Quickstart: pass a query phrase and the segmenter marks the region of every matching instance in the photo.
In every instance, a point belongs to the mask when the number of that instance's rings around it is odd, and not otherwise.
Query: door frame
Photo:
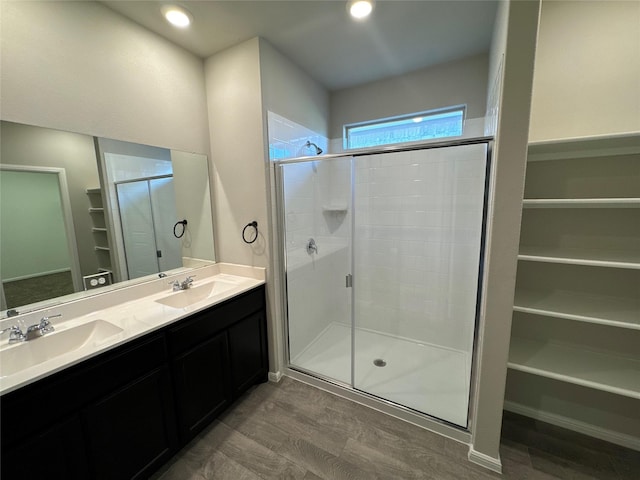
[[[67,180],[65,168],[24,165],[0,164],[0,170],[24,172],[29,173],[40,173],[55,174],[58,181],[61,201],[64,225],[70,262],[70,267],[74,289],[77,292],[84,291],[77,247],[77,243]]]

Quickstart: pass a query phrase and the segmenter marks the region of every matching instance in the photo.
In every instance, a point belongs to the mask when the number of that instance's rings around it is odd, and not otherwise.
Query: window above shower
[[[464,104],[455,106],[381,119],[344,126],[344,149],[347,150],[436,139],[452,137],[458,137],[462,135],[466,109]]]

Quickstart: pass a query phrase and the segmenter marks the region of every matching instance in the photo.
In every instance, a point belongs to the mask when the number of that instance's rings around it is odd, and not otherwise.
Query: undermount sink
[[[223,293],[236,287],[235,283],[226,282],[217,280],[217,281],[210,282],[184,290],[170,294],[155,301],[164,305],[175,308],[186,308],[207,298],[215,295]]]
[[[51,333],[39,338],[8,347],[0,351],[0,376],[5,377],[42,363],[67,353],[78,350],[85,346],[103,342],[109,338],[122,332],[121,328],[109,322],[102,320],[95,320],[84,324]]]

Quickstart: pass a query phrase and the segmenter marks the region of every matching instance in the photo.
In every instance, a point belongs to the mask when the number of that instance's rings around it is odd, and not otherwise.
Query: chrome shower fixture
[[[305,145],[305,146],[309,148],[314,147],[316,151],[316,155],[321,155],[323,152],[323,150],[314,143],[307,141]]]

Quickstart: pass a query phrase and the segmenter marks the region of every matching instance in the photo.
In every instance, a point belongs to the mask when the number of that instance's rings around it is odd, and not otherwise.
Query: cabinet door
[[[56,425],[39,434],[33,435],[30,439],[3,453],[1,465],[2,465],[0,477],[4,480],[22,479],[39,480],[63,479],[74,480],[84,480],[88,477],[88,473],[81,424],[79,417],[75,416],[70,419]],[[46,409],[43,413],[46,417]]]
[[[179,357],[173,363],[173,369],[179,431],[181,440],[185,442],[194,436],[207,425],[229,404],[231,399],[228,376],[228,354],[226,332],[223,332],[200,344]]]
[[[267,377],[268,363],[266,338],[265,313],[261,311],[247,317],[230,327],[228,332],[230,353],[232,385],[235,399],[255,383],[266,381]]]
[[[166,368],[161,368],[127,385],[84,410],[87,433],[87,447],[92,474],[92,478],[114,480],[121,479],[144,478],[154,471],[172,455],[176,447],[175,420],[168,373]]]

